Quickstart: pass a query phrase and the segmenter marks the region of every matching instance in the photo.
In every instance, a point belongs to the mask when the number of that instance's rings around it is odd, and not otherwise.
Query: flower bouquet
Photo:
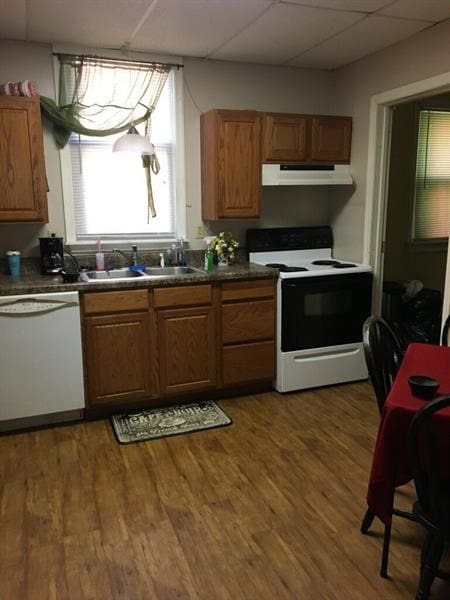
[[[239,245],[239,241],[235,240],[230,232],[225,231],[220,233],[211,240],[211,247],[217,257],[218,266],[226,266],[235,260],[235,252]]]

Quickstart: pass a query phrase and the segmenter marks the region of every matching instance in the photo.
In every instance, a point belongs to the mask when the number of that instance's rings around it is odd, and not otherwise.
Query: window
[[[413,229],[413,241],[436,240],[442,240],[448,237],[449,231],[449,205],[450,183],[450,112],[433,110],[420,110],[419,121],[415,191],[415,203]]]
[[[184,234],[184,220],[177,205],[181,208],[179,178],[179,165],[182,159],[177,144],[177,108],[176,94],[177,72],[171,70],[151,120],[151,140],[154,145],[160,165],[160,172],[151,179],[157,217],[149,218],[146,174],[139,156],[123,153],[112,153],[113,142],[122,134],[104,137],[93,137],[72,133],[63,163],[63,170],[69,175],[64,182],[64,195],[66,219],[66,236],[70,244],[94,242],[99,235],[104,241],[137,240],[149,241],[174,238]],[[95,114],[88,126],[95,129]],[[140,133],[144,133],[145,125],[136,125]],[[123,80],[126,86],[126,69]]]

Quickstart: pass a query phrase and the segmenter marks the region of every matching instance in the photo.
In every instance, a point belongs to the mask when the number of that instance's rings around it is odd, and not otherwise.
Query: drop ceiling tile
[[[211,57],[219,59],[274,64],[280,64],[316,44],[345,29],[363,17],[357,13],[321,10],[290,4],[276,4],[266,12],[256,21],[217,51],[212,53]]]
[[[450,17],[450,4],[449,0],[398,0],[380,11],[380,14],[391,16],[401,17],[415,19],[421,19],[434,22],[438,22]]]
[[[372,13],[392,3],[392,0],[290,0],[290,2],[312,7],[318,7],[336,10],[342,10],[355,11],[367,13]]]
[[[72,0],[30,0],[30,24],[29,29],[31,40],[36,41],[55,42],[55,41],[100,47],[113,47],[118,48],[125,42],[148,7],[148,3],[144,0],[96,0],[95,3],[87,0],[76,1]]]
[[[257,18],[272,4],[272,0],[229,0],[221,2],[206,0],[160,0],[156,5],[131,42],[131,47],[135,49],[142,49],[153,50],[164,53],[203,57],[208,55],[216,48],[228,40]]]
[[[26,5],[25,0],[18,0],[15,2],[11,2],[4,0],[0,2],[0,12],[1,16],[0,21],[0,39],[25,40],[26,34]]]
[[[400,41],[429,26],[429,22],[413,20],[408,20],[372,15],[364,19],[350,28],[290,61],[289,65],[296,66],[333,69],[348,64]]]

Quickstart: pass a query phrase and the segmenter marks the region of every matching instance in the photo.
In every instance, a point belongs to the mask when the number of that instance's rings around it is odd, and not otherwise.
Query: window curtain
[[[127,131],[131,126],[145,123],[145,135],[148,136],[151,128],[151,114],[156,106],[169,74],[171,66],[162,64],[133,62],[82,56],[60,55],[59,105],[51,99],[41,96],[40,102],[43,113],[53,123],[54,137],[59,147],[63,148],[67,143],[72,132],[88,136],[107,136]],[[147,179],[149,216],[156,217],[151,182],[151,173],[158,174],[159,164],[156,154],[142,157]]]
[[[447,238],[449,232],[450,186],[450,112],[437,110],[420,110],[419,122],[416,173],[415,204],[413,234],[414,240],[439,239]]]

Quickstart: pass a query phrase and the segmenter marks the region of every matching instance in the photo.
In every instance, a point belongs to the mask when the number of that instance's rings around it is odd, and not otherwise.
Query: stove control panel
[[[318,226],[316,227],[296,227],[276,228],[248,229],[246,233],[246,244],[247,252],[260,252],[290,250],[303,250],[321,248],[333,248],[333,236],[331,227],[327,226]]]

